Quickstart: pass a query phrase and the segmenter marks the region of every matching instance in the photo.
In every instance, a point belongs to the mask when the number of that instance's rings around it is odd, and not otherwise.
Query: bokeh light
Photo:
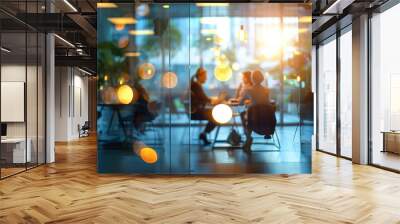
[[[214,70],[214,73],[217,80],[222,81],[229,81],[232,76],[232,70],[228,63],[223,63],[225,64],[217,64]]]
[[[107,87],[103,90],[101,94],[103,102],[106,104],[111,104],[116,102],[117,98],[116,93],[114,88],[110,86]]]
[[[121,37],[118,42],[119,49],[120,48],[126,48],[129,44],[129,38],[125,36],[123,37]]]
[[[217,104],[212,110],[212,115],[215,121],[221,124],[223,124],[229,122],[231,119],[233,114],[232,110],[228,105],[224,104]]]
[[[143,161],[147,163],[152,164],[156,162],[157,162],[158,158],[157,152],[152,148],[148,147],[145,147],[140,150],[140,157]]]
[[[148,5],[149,4],[143,3],[141,4],[139,4],[136,9],[136,15],[143,17],[148,15],[150,11],[150,9]]]
[[[155,69],[154,65],[150,63],[144,63],[139,66],[139,70],[138,73],[140,78],[147,80],[147,79],[151,79],[154,75],[156,70]]]
[[[244,28],[244,25],[241,25],[238,33],[238,38],[240,42],[246,42],[247,40],[247,34]]]
[[[118,88],[117,93],[118,99],[121,104],[128,104],[134,101],[137,96],[136,90],[135,92],[129,85],[123,84],[125,85],[122,85]]]
[[[158,159],[158,155],[155,149],[152,148],[140,141],[135,141],[133,144],[133,150],[135,154],[139,157],[145,162],[151,164],[155,163]]]
[[[115,30],[120,31],[124,29],[125,27],[125,25],[123,24],[115,24]]]
[[[238,71],[240,68],[240,64],[236,62],[235,61],[232,65],[232,69],[235,71]]]
[[[176,74],[172,72],[168,72],[164,74],[162,78],[162,85],[166,88],[174,88],[176,87],[178,82],[178,78]]]

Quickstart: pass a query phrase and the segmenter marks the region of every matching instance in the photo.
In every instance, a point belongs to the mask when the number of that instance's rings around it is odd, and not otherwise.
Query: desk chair
[[[271,139],[273,142],[253,142],[253,144],[261,144],[272,145],[278,149],[273,151],[280,151],[280,142],[279,137],[276,131],[276,119],[275,114],[276,106],[268,104],[264,105],[263,103],[259,105],[253,105],[248,108],[247,115],[247,124],[248,128],[257,134],[262,135],[264,139]],[[264,150],[266,151],[270,151],[272,150]]]

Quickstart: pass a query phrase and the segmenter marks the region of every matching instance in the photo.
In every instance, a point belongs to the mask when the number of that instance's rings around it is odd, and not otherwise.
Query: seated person
[[[196,73],[192,78],[191,83],[190,89],[191,87],[191,120],[207,120],[208,122],[204,130],[199,137],[203,142],[204,146],[210,144],[207,138],[207,134],[211,132],[215,128],[217,124],[212,117],[212,108],[205,108],[209,104],[215,105],[223,101],[224,96],[221,96],[216,99],[212,99],[207,96],[204,91],[203,86],[207,79],[207,71],[203,68],[199,68]]]
[[[270,103],[269,92],[270,92],[268,88],[263,86],[262,83],[264,80],[264,76],[261,71],[257,70],[252,73],[252,80],[253,86],[245,91],[245,96],[249,98],[249,100],[245,103],[250,106],[253,105],[269,105]],[[244,145],[244,150],[249,153],[252,142],[252,136],[251,138],[252,130],[248,127],[247,122],[247,110],[246,112],[242,112],[241,115],[242,123],[244,127],[244,131],[246,135],[246,141]]]
[[[159,108],[154,108],[160,106],[158,105],[154,106],[153,104],[157,104],[155,101],[151,102],[150,99],[149,95],[147,91],[140,83],[136,83],[134,86],[137,91],[138,95],[138,98],[134,105],[135,106],[134,117],[133,122],[134,126],[139,132],[144,133],[144,123],[152,121],[157,117]]]
[[[231,100],[236,102],[240,104],[242,104],[246,97],[247,90],[251,89],[252,85],[251,75],[251,71],[244,71],[242,74],[242,81],[236,91],[235,98]]]

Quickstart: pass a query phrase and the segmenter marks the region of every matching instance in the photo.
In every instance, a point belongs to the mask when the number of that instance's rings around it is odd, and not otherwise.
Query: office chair
[[[272,145],[276,147],[279,152],[280,148],[280,142],[279,137],[276,130],[276,119],[275,114],[276,106],[268,104],[264,105],[263,103],[259,105],[253,105],[248,108],[247,115],[247,125],[249,129],[258,134],[264,136],[263,139],[272,139],[272,142],[253,142],[253,144],[263,144]],[[265,151],[271,151],[270,149]]]

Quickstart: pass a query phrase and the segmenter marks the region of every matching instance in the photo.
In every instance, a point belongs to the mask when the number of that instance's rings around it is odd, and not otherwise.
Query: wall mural
[[[311,173],[311,138],[313,131],[313,95],[311,89],[311,4],[233,3],[184,3],[168,4],[98,3],[98,130],[98,173],[183,174],[292,173]]]

